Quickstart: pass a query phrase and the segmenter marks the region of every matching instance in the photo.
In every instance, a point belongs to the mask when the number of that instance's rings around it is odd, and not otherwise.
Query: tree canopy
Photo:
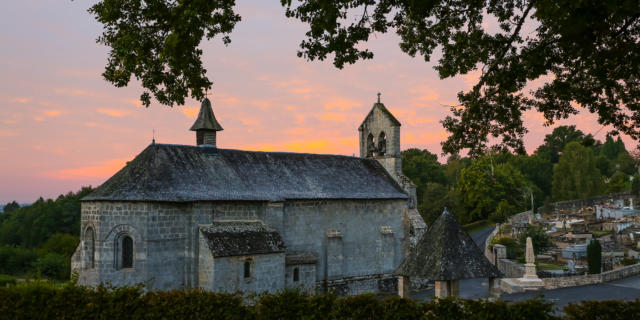
[[[558,200],[582,199],[599,194],[602,190],[602,175],[596,166],[593,151],[577,142],[571,142],[565,146],[559,161],[557,165],[553,168],[553,199]]]
[[[498,146],[520,152],[524,150],[522,139],[527,130],[522,119],[523,113],[533,109],[542,113],[548,124],[575,114],[581,109],[597,114],[600,124],[610,125],[635,139],[640,138],[640,3],[636,0],[583,1],[561,0],[506,0],[502,1],[438,0],[430,1],[368,0],[319,1],[315,0],[281,0],[286,16],[308,24],[308,30],[296,55],[309,60],[332,59],[337,69],[375,56],[365,44],[373,34],[395,32],[399,37],[399,48],[410,56],[420,55],[428,62],[437,51],[441,55],[435,67],[441,79],[480,70],[481,76],[471,90],[458,93],[459,104],[451,107],[452,114],[441,121],[451,135],[443,144],[443,151],[451,153],[468,148],[472,155],[480,154],[485,145],[499,138]],[[202,51],[197,47],[204,38],[211,39],[220,35],[225,45],[230,42],[229,34],[241,18],[234,10],[235,0],[174,1],[170,0],[146,1],[101,0],[89,10],[105,29],[97,41],[111,48],[103,77],[118,87],[126,86],[134,75],[145,89],[141,96],[142,103],[149,106],[151,94],[164,105],[183,104],[186,96],[200,99],[211,85],[201,61]],[[488,21],[498,23],[496,28],[485,27]]]

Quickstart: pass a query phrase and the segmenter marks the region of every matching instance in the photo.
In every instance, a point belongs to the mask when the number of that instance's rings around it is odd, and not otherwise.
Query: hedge
[[[369,294],[343,298],[330,294],[311,294],[293,290],[287,290],[272,294],[264,294],[244,297],[240,294],[214,293],[198,290],[144,291],[141,286],[120,288],[101,286],[96,289],[71,285],[58,287],[44,283],[23,283],[0,289],[0,319],[257,319],[449,319],[479,320],[486,319],[640,319],[640,300],[632,302],[619,301],[587,302],[571,304],[564,308],[564,315],[557,317],[553,304],[540,298],[519,302],[453,299],[430,300],[423,302],[395,297],[381,299]]]

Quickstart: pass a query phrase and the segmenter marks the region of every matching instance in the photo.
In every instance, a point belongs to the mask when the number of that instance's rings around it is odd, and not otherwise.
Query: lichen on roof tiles
[[[439,281],[475,278],[492,278],[501,276],[500,271],[485,258],[481,251],[472,239],[460,226],[452,214],[445,210],[442,214],[426,232],[416,246],[405,259],[396,272],[400,275],[412,277],[420,277]]]
[[[344,156],[297,153],[247,151],[214,148],[210,147],[157,144],[152,144],[82,201],[160,201],[179,202],[236,200],[259,201],[281,201],[289,199],[406,199],[407,195],[376,160]]]

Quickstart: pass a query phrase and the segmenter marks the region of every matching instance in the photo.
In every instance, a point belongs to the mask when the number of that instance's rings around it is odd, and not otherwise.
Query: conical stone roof
[[[500,271],[485,258],[481,251],[472,239],[460,226],[452,214],[445,209],[443,213],[428,230],[396,271],[399,275],[411,277],[420,277],[438,281],[455,280],[473,278],[492,278],[501,276]]]
[[[218,131],[222,131],[223,129],[216,119],[212,109],[211,103],[209,99],[205,98],[202,102],[200,111],[196,120],[190,129],[191,131],[204,130]]]

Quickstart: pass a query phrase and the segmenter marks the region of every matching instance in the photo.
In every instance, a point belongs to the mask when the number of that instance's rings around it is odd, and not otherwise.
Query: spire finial
[[[153,129],[152,138],[152,144],[155,145],[155,129]]]
[[[380,103],[380,98],[381,94],[379,91],[377,94],[377,103]]]

